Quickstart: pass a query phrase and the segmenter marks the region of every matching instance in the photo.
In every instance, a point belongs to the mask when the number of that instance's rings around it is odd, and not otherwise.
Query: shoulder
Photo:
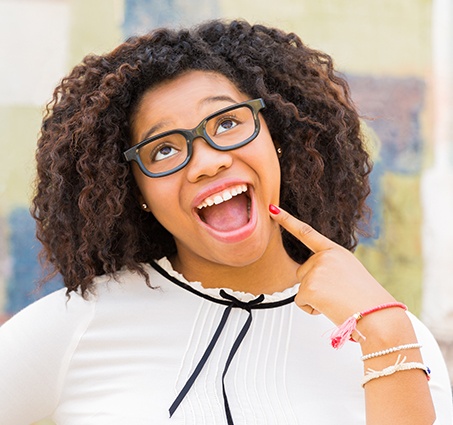
[[[158,273],[151,266],[144,264],[144,270],[149,275],[151,288],[146,283],[146,279],[141,275],[123,268],[114,275],[102,275],[95,278],[93,282],[93,292],[83,297],[78,292],[72,292],[67,296],[65,287],[49,294],[29,305],[15,315],[0,327],[0,335],[11,332],[24,331],[28,330],[30,333],[39,332],[39,329],[54,329],[60,327],[69,332],[72,324],[80,327],[80,321],[95,314],[98,305],[116,298],[126,301],[130,298],[137,299],[146,293],[161,292],[164,285],[168,291],[171,287],[166,279]],[[153,288],[158,291],[149,290]]]
[[[55,407],[59,397],[60,385],[65,374],[70,357],[77,344],[78,336],[84,332],[92,317],[93,304],[74,293],[68,299],[64,288],[44,297],[25,308],[3,324],[0,328],[0,377],[0,410],[6,419],[7,423],[16,424],[33,422],[44,416],[49,415]],[[27,405],[27,409],[22,408]]]
[[[108,275],[99,276],[94,279],[94,292],[82,297],[78,292],[72,292],[67,296],[65,287],[42,298],[26,307],[3,324],[0,328],[0,360],[6,361],[6,352],[10,353],[9,358],[13,358],[15,353],[21,357],[33,357],[33,352],[43,359],[60,359],[65,357],[69,349],[74,349],[81,337],[91,325],[96,316],[107,306],[110,311],[112,304],[120,307],[122,303],[134,302],[139,303],[144,292],[151,293],[155,292],[147,286],[144,277],[123,269],[114,276]],[[117,308],[117,312],[122,310]],[[152,282],[157,279],[153,278]]]
[[[42,298],[23,309],[6,322],[0,328],[0,345],[2,349],[0,353],[0,366],[5,367],[9,361],[14,361],[16,365],[22,361],[26,364],[41,361],[44,366],[47,362],[50,368],[52,361],[58,362],[72,345],[77,336],[87,328],[94,314],[95,307],[93,302],[84,299],[79,295],[74,293],[67,297],[65,289],[61,289]]]
[[[89,295],[88,299],[96,301],[96,308],[101,309],[113,303],[121,303],[125,305],[129,303],[134,303],[138,305],[143,302],[150,303],[162,302],[164,299],[173,298],[166,296],[182,290],[170,280],[168,275],[165,274],[166,270],[159,272],[149,264],[143,263],[143,269],[149,280],[147,284],[145,276],[135,271],[124,268],[112,275],[103,275],[95,278],[93,285],[93,293]]]
[[[31,331],[48,326],[52,327],[61,322],[66,322],[75,316],[86,314],[92,309],[92,302],[84,299],[78,294],[74,293],[67,297],[65,287],[52,293],[36,301],[23,309],[6,322],[0,328],[0,335],[11,332],[31,330]]]

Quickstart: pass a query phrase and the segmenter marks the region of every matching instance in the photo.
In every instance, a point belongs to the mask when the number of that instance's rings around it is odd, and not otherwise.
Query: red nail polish
[[[272,214],[276,215],[280,213],[280,209],[276,206],[272,204],[269,205],[269,210]]]

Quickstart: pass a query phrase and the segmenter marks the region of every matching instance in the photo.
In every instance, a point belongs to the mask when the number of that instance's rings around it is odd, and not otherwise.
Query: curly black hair
[[[263,98],[267,106],[262,112],[273,140],[281,146],[283,153],[280,159],[282,174],[280,206],[351,251],[357,244],[357,236],[369,212],[365,200],[370,191],[368,177],[371,170],[371,162],[360,133],[360,119],[351,99],[347,82],[335,72],[331,58],[326,54],[306,47],[297,35],[277,29],[236,20],[229,22],[214,20],[190,29],[157,29],[146,35],[132,37],[108,54],[87,56],[55,89],[52,100],[47,107],[38,144],[36,190],[31,211],[37,223],[37,237],[43,243],[42,259],[52,267],[48,277],[61,273],[68,293],[78,290],[83,294],[93,288],[93,278],[104,273],[114,273],[123,267],[144,274],[143,264],[176,251],[173,238],[152,215],[141,210],[137,201],[137,189],[128,163],[123,159],[122,152],[129,147],[131,119],[143,94],[150,88],[190,70],[201,70],[221,73],[251,98]],[[283,237],[285,248],[291,257],[301,264],[309,257],[310,251],[285,231]]]

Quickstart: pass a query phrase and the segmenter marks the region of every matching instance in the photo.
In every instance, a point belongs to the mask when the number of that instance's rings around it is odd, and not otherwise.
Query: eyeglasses
[[[142,172],[149,177],[154,178],[166,176],[175,173],[187,165],[193,154],[193,141],[197,138],[202,138],[213,148],[220,151],[227,151],[239,148],[249,143],[256,138],[260,130],[260,124],[258,112],[265,107],[264,99],[259,98],[230,106],[213,113],[204,119],[193,129],[175,129],[148,138],[122,153],[127,161],[135,161],[139,166]]]

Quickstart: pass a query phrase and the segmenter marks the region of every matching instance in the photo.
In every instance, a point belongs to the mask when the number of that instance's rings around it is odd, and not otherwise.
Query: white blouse
[[[363,369],[359,344],[348,343],[340,350],[331,349],[329,335],[334,325],[322,315],[310,316],[298,308],[292,301],[299,285],[254,301],[256,296],[227,289],[206,289],[198,282],[189,282],[172,269],[168,260],[164,258],[157,262],[159,270],[146,266],[153,289],[149,288],[140,275],[123,270],[114,278],[107,276],[95,278],[96,294],[86,300],[74,292],[68,300],[64,289],[54,292],[24,309],[0,328],[0,424],[5,425],[26,425],[49,416],[59,425],[193,425],[227,424],[226,401],[234,425],[291,425],[295,424],[338,425],[365,424],[364,394],[361,385]],[[422,347],[423,360],[431,369],[430,385],[439,425],[452,424],[451,390],[446,367],[436,342],[424,325],[409,313]],[[200,370],[170,418],[169,410],[198,365]],[[205,362],[200,362],[211,342],[212,350]],[[211,341],[217,330],[219,339]]]

